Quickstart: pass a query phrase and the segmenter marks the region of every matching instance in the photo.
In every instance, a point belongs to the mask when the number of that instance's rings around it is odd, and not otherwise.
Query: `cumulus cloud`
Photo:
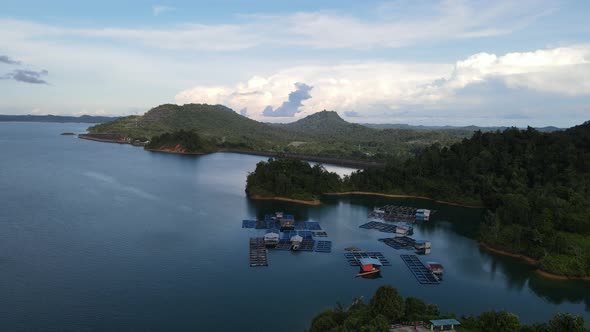
[[[21,62],[16,60],[12,59],[9,57],[5,55],[0,55],[0,63],[10,64],[19,65],[21,64]]]
[[[590,94],[590,45],[539,50],[531,52],[520,52],[510,53],[500,56],[487,53],[478,53],[456,63],[453,71],[450,76],[437,81],[423,89],[423,93],[434,99],[444,98],[454,91],[464,88],[469,85],[487,82],[493,80],[500,80],[509,87],[529,89],[544,92],[568,95]]]
[[[48,75],[48,71],[46,70],[37,71],[17,69],[10,73],[8,73],[0,77],[2,79],[10,79],[21,82],[35,84],[49,84],[41,77]]]
[[[295,84],[296,90],[289,93],[288,100],[284,102],[280,106],[273,110],[273,107],[269,105],[263,110],[263,116],[270,117],[292,117],[301,111],[302,101],[312,98],[310,92],[314,87],[305,84],[297,82]]]
[[[248,117],[248,109],[245,107],[241,109],[239,113],[243,116],[246,117]]]
[[[502,89],[509,91],[525,90],[542,93],[548,93],[565,98],[590,95],[590,45],[575,46],[499,55],[488,53],[478,53],[451,64],[377,62],[324,66],[315,65],[286,68],[266,77],[257,76],[246,82],[225,86],[199,86],[179,92],[175,99],[177,103],[203,102],[215,104],[220,103],[238,109],[246,107],[250,110],[265,110],[249,114],[256,119],[268,116],[297,116],[326,109],[339,111],[350,117],[359,116],[380,118],[413,114],[422,114],[426,110],[436,110],[444,106],[450,109],[458,103],[472,109],[483,108],[490,91],[478,91],[471,88],[481,85],[488,85],[495,91]],[[305,87],[299,86],[295,92],[291,91],[294,82],[306,82]],[[280,98],[290,92],[289,101],[284,102]],[[313,85],[314,97],[310,99],[309,90]],[[280,105],[275,111],[266,105]],[[512,94],[511,98],[519,98],[517,94]],[[306,99],[305,106],[300,102]]]
[[[153,7],[152,5],[152,10],[153,16],[158,16],[163,13],[175,10],[175,8],[173,7],[161,5],[154,5]]]

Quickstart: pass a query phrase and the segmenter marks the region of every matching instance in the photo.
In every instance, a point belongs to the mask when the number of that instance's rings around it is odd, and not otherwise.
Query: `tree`
[[[390,286],[382,286],[377,289],[375,294],[372,298],[370,302],[370,308],[374,314],[380,314],[387,318],[390,321],[396,321],[402,319],[404,315],[404,300],[399,294],[396,289]]]
[[[520,328],[520,323],[518,317],[514,314],[503,311],[495,312],[497,311],[489,311],[481,314],[479,319],[481,331],[486,332],[495,332],[499,331],[508,332],[519,332]]]
[[[417,321],[421,319],[428,314],[428,309],[426,303],[419,299],[412,297],[408,297],[405,301],[405,319],[409,321]]]
[[[329,331],[335,328],[339,325],[337,319],[337,313],[332,310],[328,310],[323,312],[319,315],[314,318],[311,325],[310,332],[320,332]]]
[[[559,332],[563,331],[574,332],[586,332],[585,323],[584,318],[580,316],[574,316],[570,314],[564,313],[557,313],[548,323],[548,332]]]

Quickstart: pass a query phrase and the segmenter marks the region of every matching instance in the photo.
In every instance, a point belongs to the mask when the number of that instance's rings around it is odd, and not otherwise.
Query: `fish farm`
[[[348,262],[350,266],[360,266],[359,260],[362,258],[373,258],[379,260],[383,266],[391,266],[391,263],[385,258],[381,252],[371,252],[357,251],[355,252],[348,252],[344,254],[344,255]]]
[[[268,266],[267,256],[267,252],[265,246],[263,238],[250,238],[250,266],[255,267]]]
[[[373,229],[377,230],[381,232],[390,233],[396,233],[396,225],[388,224],[380,222],[372,221],[369,222],[359,226],[360,228],[369,229]]]
[[[397,250],[404,249],[413,249],[416,243],[416,240],[406,236],[400,236],[402,237],[387,238],[383,238],[378,240],[393,248]]]
[[[314,237],[325,238],[329,235],[321,228],[318,222],[310,221],[295,221],[294,216],[277,212],[274,214],[267,214],[263,220],[242,220],[242,228],[261,230],[266,231],[263,237],[250,238],[250,267],[257,267],[268,266],[267,254],[267,250],[271,249],[287,251],[299,251],[310,252],[331,253],[332,247],[332,242],[328,240],[320,240],[316,241]]]
[[[407,266],[412,273],[416,278],[420,284],[440,284],[440,279],[433,274],[432,271],[425,266],[416,255],[400,255],[400,256]]]
[[[422,221],[426,221],[430,220],[430,216],[435,213],[435,211],[426,209],[420,209],[412,207],[391,205],[387,205],[383,207],[376,208],[371,212],[369,213],[368,217],[371,218],[388,221],[400,221],[409,222]]]

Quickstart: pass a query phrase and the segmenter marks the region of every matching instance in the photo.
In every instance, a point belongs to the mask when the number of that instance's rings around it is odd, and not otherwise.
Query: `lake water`
[[[84,132],[86,124],[0,123],[0,330],[5,331],[272,331],[301,331],[308,326],[313,315],[340,302],[348,305],[357,295],[369,298],[380,285],[391,284],[405,296],[414,296],[439,305],[443,312],[473,314],[492,309],[505,309],[518,314],[524,322],[543,321],[558,312],[577,313],[590,320],[590,283],[547,280],[537,276],[531,268],[513,259],[490,254],[479,249],[476,242],[465,236],[474,233],[481,211],[435,204],[427,201],[362,197],[331,198],[318,208],[282,202],[249,201],[244,194],[245,177],[263,157],[221,153],[202,156],[187,156],[147,152],[134,146],[93,142],[59,134],[65,131]],[[359,228],[372,208],[389,203],[436,209],[435,221],[415,226],[415,237],[432,241],[432,253],[423,260],[436,260],[445,265],[445,278],[441,285],[419,285],[399,257],[401,253],[377,241],[384,233]],[[278,210],[292,213],[299,219],[318,221],[333,243],[333,253],[269,251],[269,268],[250,268],[248,262],[248,238],[259,232],[241,228],[241,220],[261,216]],[[349,245],[382,252],[394,265],[383,269],[383,278],[372,280],[354,278],[357,268],[349,267],[342,250]]]

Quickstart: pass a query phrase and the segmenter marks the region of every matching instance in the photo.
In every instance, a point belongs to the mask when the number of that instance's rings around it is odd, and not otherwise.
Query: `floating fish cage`
[[[431,215],[434,214],[435,210],[424,209],[420,209],[406,206],[386,205],[386,206],[375,208],[369,213],[368,217],[372,219],[388,221],[404,221],[409,222],[422,221],[426,221],[430,220]]]

